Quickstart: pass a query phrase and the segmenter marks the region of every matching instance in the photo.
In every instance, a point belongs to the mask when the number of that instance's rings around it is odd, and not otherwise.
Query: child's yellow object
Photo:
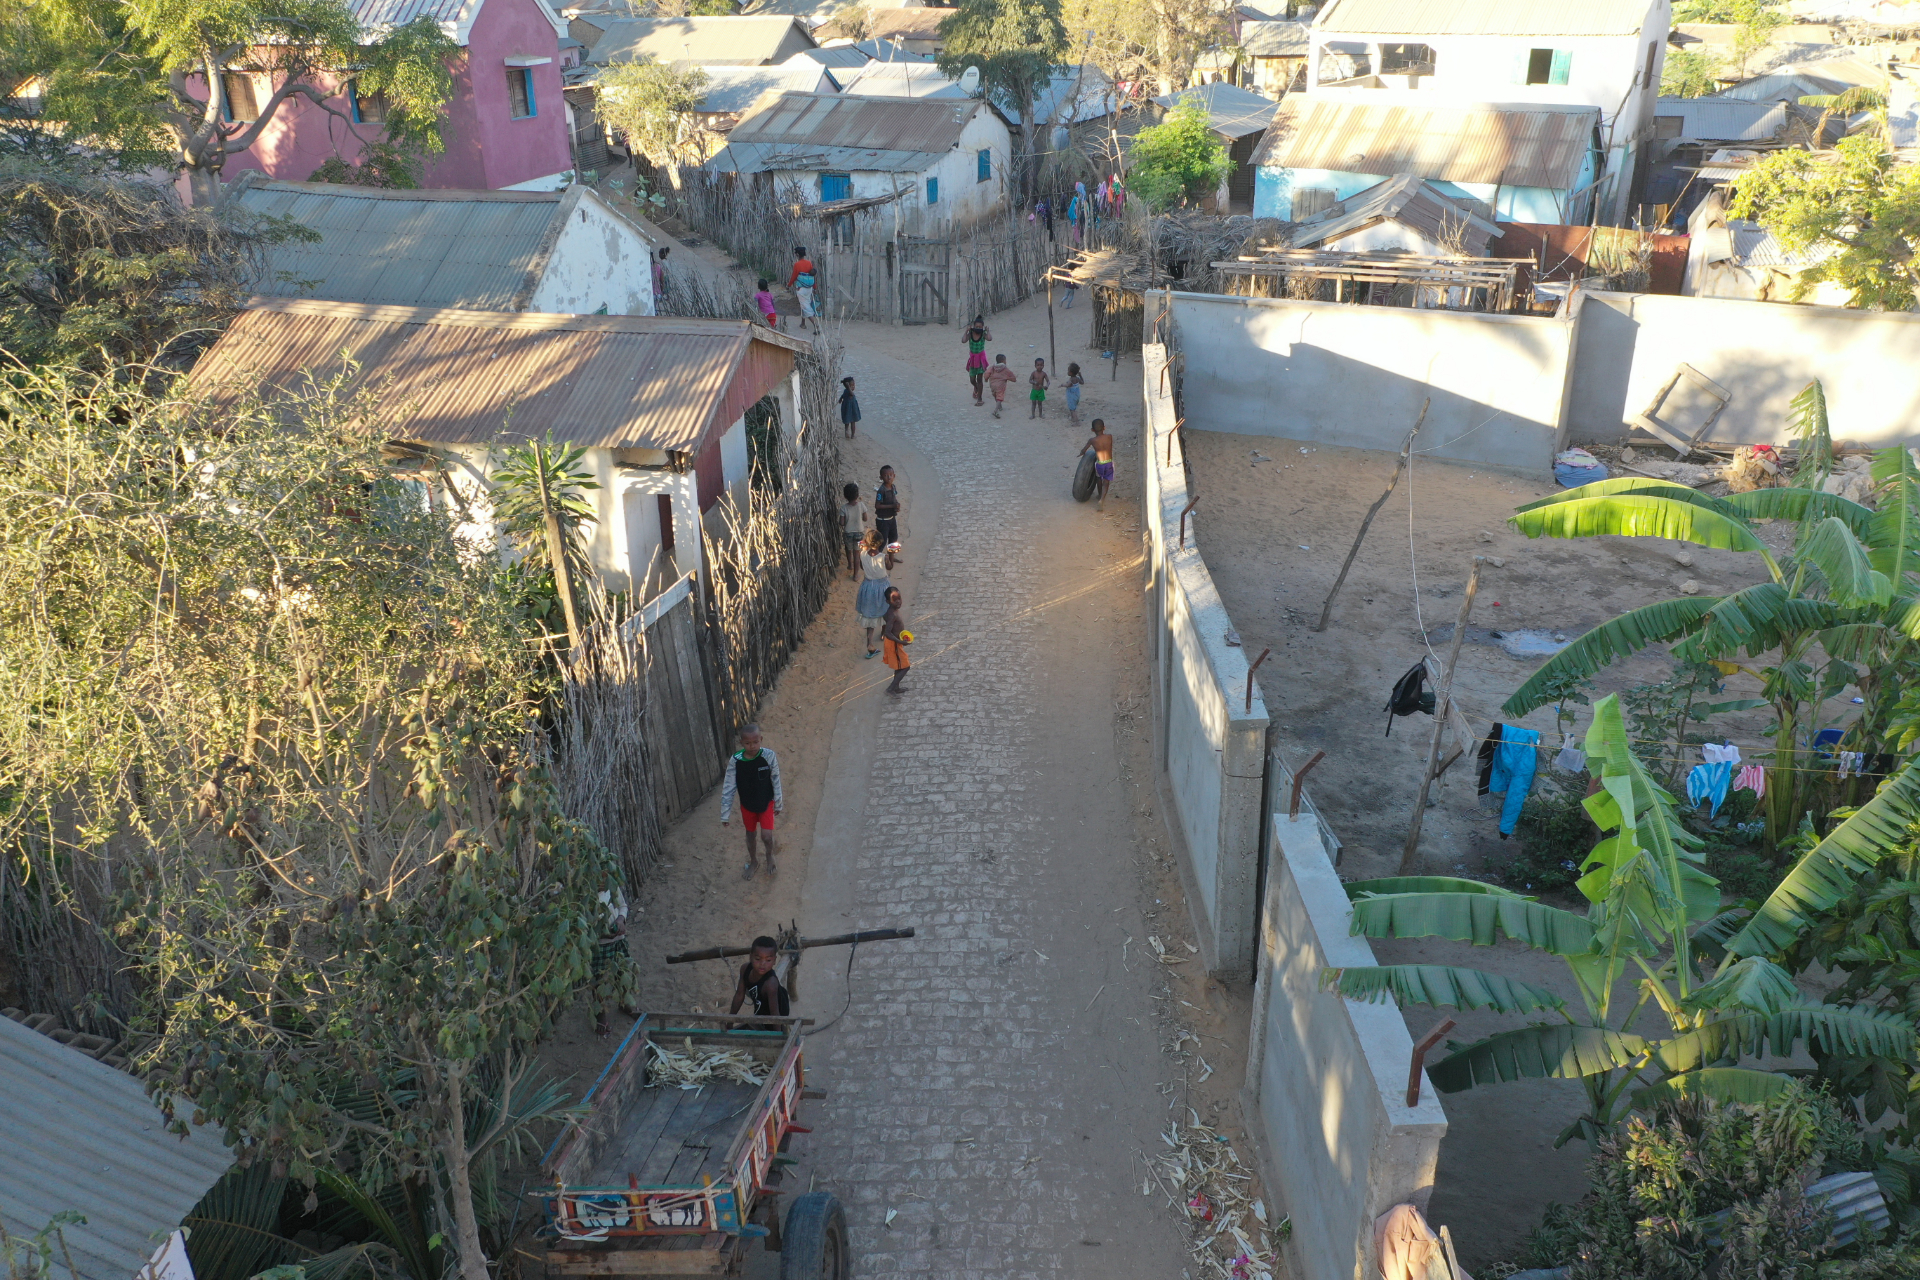
[[[903,629],[899,634],[899,642],[905,644],[912,644],[914,637],[911,631]]]

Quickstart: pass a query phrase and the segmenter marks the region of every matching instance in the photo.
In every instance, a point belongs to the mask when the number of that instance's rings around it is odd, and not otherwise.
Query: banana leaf
[[[1465,967],[1416,964],[1329,969],[1322,975],[1322,988],[1355,1000],[1474,1010],[1488,1007],[1504,1014],[1564,1009],[1565,1000],[1557,994],[1537,985]]]
[[[1827,583],[1834,602],[1844,607],[1887,604],[1893,599],[1894,583],[1872,566],[1868,550],[1839,518],[1828,517],[1805,527],[1798,542],[1797,554],[1816,568]]]
[[[1911,761],[1871,798],[1799,860],[1741,930],[1728,941],[1726,950],[1738,956],[1774,955],[1793,943],[1812,917],[1832,907],[1850,892],[1858,877],[1877,865],[1904,839],[1910,826],[1920,819],[1920,770]]]
[[[1582,916],[1530,900],[1478,893],[1416,893],[1371,896],[1352,903],[1352,934],[1377,938],[1438,936],[1479,945],[1492,945],[1502,935],[1553,955],[1577,955],[1590,951],[1595,927]]]
[[[1862,1008],[1825,1005],[1800,1005],[1768,1014],[1742,1010],[1715,1017],[1658,1045],[1653,1061],[1665,1072],[1678,1073],[1758,1055],[1790,1056],[1805,1041],[1832,1053],[1904,1058],[1914,1052],[1915,1036],[1914,1024],[1898,1014]]]
[[[1502,706],[1502,710],[1514,719],[1555,700],[1555,677],[1565,677],[1576,680],[1592,676],[1617,659],[1628,657],[1651,645],[1668,642],[1692,632],[1719,602],[1721,598],[1703,596],[1663,601],[1624,613],[1590,630],[1548,659]]]
[[[1684,541],[1711,548],[1761,554],[1778,578],[1778,570],[1766,545],[1739,519],[1715,509],[1665,496],[1638,493],[1580,498],[1518,512],[1507,521],[1529,537],[1573,538],[1605,535],[1656,538]]]
[[[1547,1023],[1502,1032],[1463,1047],[1428,1068],[1428,1075],[1438,1091],[1457,1092],[1473,1086],[1543,1078],[1575,1078],[1597,1074],[1639,1062],[1649,1049],[1648,1042],[1641,1037],[1598,1026]]]
[[[1729,495],[1720,501],[1736,515],[1745,520],[1775,519],[1799,522],[1807,518],[1840,518],[1859,537],[1868,540],[1875,512],[1871,509],[1836,495],[1805,488],[1790,487],[1760,489],[1740,494]]]
[[[1516,511],[1522,513],[1549,506],[1596,497],[1618,495],[1639,495],[1661,497],[1706,508],[1729,516],[1738,515],[1736,511],[1721,499],[1707,495],[1691,487],[1674,481],[1656,478],[1629,476],[1594,482],[1563,491],[1518,507]]]
[[[1437,876],[1412,876],[1408,877],[1388,877],[1369,880],[1345,882],[1344,886],[1350,901],[1368,896],[1392,894],[1453,892],[1460,893],[1478,893],[1509,897],[1532,899],[1497,885],[1464,878]]]
[[[1741,648],[1754,655],[1779,647],[1785,634],[1814,630],[1831,625],[1841,615],[1829,602],[1793,595],[1780,582],[1764,582],[1742,589],[1711,604],[1700,626],[1676,648],[1676,654],[1689,660],[1714,660]]]
[[[1649,1110],[1663,1103],[1689,1098],[1705,1098],[1724,1103],[1761,1103],[1792,1087],[1793,1078],[1779,1073],[1750,1068],[1723,1067],[1701,1069],[1675,1075],[1632,1092],[1628,1103],[1635,1110]]]
[[[1795,478],[1812,475],[1815,487],[1831,472],[1833,455],[1826,400],[1822,383],[1817,378],[1800,391],[1790,403],[1790,423],[1801,444],[1801,459],[1796,469]]]
[[[1688,1008],[1699,1010],[1725,1010],[1738,1008],[1765,1014],[1773,1014],[1802,1002],[1804,998],[1788,971],[1764,957],[1744,957],[1691,993],[1686,1002]]]

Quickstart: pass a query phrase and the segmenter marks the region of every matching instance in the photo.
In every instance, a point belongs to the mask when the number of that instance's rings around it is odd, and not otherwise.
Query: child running
[[[1045,368],[1045,358],[1036,358],[1033,370],[1029,377],[1030,389],[1030,419],[1044,419],[1044,404],[1050,380]]]
[[[1007,364],[1005,354],[996,354],[995,363],[986,375],[985,380],[991,389],[996,403],[995,411],[992,416],[997,419],[1001,417],[1007,389],[1017,376]]]
[[[983,404],[983,391],[989,365],[985,352],[985,346],[992,336],[982,317],[977,315],[968,327],[963,336],[968,346],[968,355],[965,367],[972,387],[974,405],[979,406]]]

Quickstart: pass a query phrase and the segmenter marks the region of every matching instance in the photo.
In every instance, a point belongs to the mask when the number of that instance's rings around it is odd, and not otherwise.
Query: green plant
[[[1546,988],[1469,968],[1438,965],[1394,965],[1332,969],[1324,977],[1329,988],[1351,998],[1559,1017],[1467,1044],[1449,1044],[1449,1055],[1429,1068],[1429,1077],[1442,1092],[1525,1078],[1575,1078],[1583,1083],[1588,1107],[1558,1137],[1596,1141],[1616,1128],[1625,1111],[1691,1095],[1750,1103],[1786,1089],[1789,1077],[1737,1064],[1754,1056],[1791,1054],[1802,1043],[1853,1053],[1900,1057],[1915,1052],[1915,1027],[1906,1019],[1875,1011],[1808,1004],[1782,967],[1760,957],[1735,958],[1719,942],[1737,922],[1721,914],[1718,887],[1701,865],[1700,841],[1679,823],[1672,800],[1631,751],[1616,695],[1597,702],[1584,747],[1600,788],[1582,802],[1596,825],[1612,833],[1590,850],[1576,886],[1590,904],[1586,916],[1547,906],[1494,885],[1442,876],[1350,882],[1353,932],[1370,937],[1441,937],[1488,946],[1505,937],[1564,959],[1580,997],[1580,1010]],[[1671,1032],[1663,1038],[1633,1030],[1650,1006],[1666,1019]],[[1629,1009],[1615,1007],[1616,986],[1630,972],[1637,973],[1639,996]]]
[[[570,647],[577,649],[581,641],[578,594],[594,573],[585,549],[583,530],[596,519],[593,507],[583,495],[600,487],[580,464],[586,451],[569,443],[555,444],[550,435],[545,439],[503,449],[493,474],[496,528],[528,557],[538,553],[544,560],[563,610]]]
[[[1689,98],[1705,96],[1719,90],[1719,76],[1724,70],[1724,64],[1720,56],[1709,51],[1696,51],[1668,48],[1664,54],[1660,91],[1662,95]]]
[[[708,77],[700,67],[678,68],[645,55],[636,59],[612,62],[601,69],[596,84],[596,110],[602,123],[625,137],[631,149],[659,164],[679,163],[697,153],[697,111],[705,93]]]
[[[330,157],[309,176],[309,181],[387,189],[417,189],[420,185],[420,164],[417,157],[389,144],[376,142],[364,145],[358,163],[350,162],[337,155]]]
[[[1231,168],[1225,145],[1212,132],[1209,113],[1199,98],[1183,97],[1162,123],[1140,131],[1128,156],[1127,188],[1156,210],[1164,210],[1187,199],[1211,195]]]
[[[1507,887],[1533,895],[1570,892],[1580,877],[1581,868],[1598,835],[1579,795],[1556,786],[1546,785],[1527,798],[1514,833],[1521,838],[1521,848],[1500,871],[1500,878]]]

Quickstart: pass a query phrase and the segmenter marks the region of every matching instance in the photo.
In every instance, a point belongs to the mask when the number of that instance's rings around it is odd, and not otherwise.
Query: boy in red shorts
[[[770,878],[776,871],[775,817],[784,807],[777,757],[772,749],[763,747],[759,726],[751,723],[741,729],[739,737],[741,748],[727,763],[721,797],[721,824],[728,826],[732,806],[737,794],[745,833],[747,858],[742,871],[744,879],[752,879],[756,871],[756,830],[760,831]]]

